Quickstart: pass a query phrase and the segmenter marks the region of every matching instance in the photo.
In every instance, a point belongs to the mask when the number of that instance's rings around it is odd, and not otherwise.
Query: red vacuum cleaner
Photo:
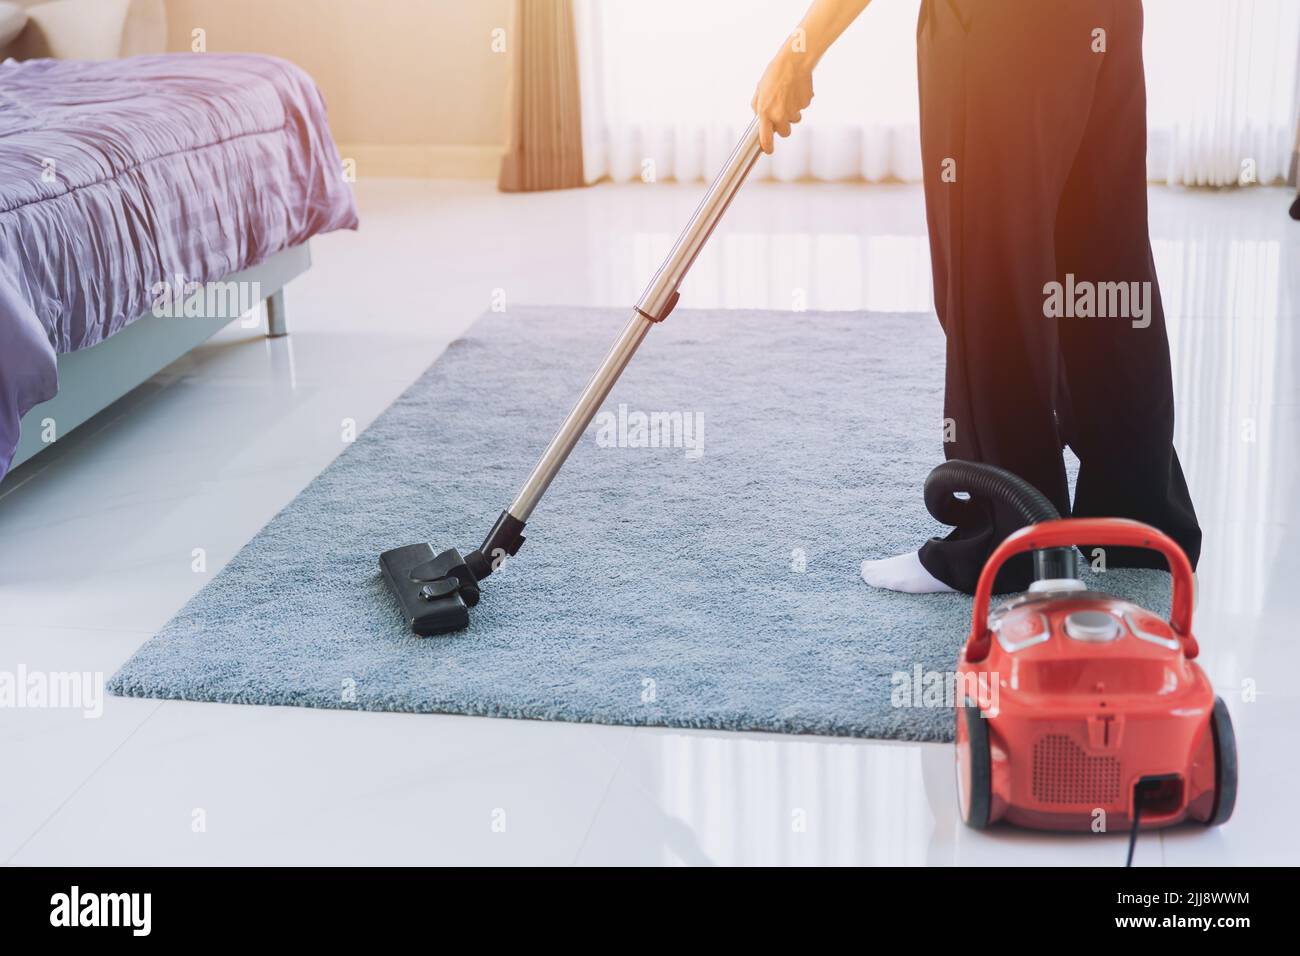
[[[962,697],[956,709],[956,763],[960,813],[965,823],[979,829],[998,821],[1036,829],[1088,831],[1164,827],[1191,820],[1213,827],[1225,822],[1233,811],[1237,785],[1236,745],[1228,710],[1197,663],[1198,646],[1192,631],[1194,584],[1191,566],[1181,547],[1157,529],[1135,521],[1113,518],[1061,519],[1047,498],[1014,474],[985,465],[951,460],[933,471],[926,484],[926,503],[939,519],[956,525],[960,510],[999,501],[1016,509],[1030,524],[1007,537],[986,562],[976,588],[971,631],[959,657],[957,686]],[[1089,590],[1079,578],[1076,544],[1090,547],[1145,548],[1161,553],[1171,570],[1173,589],[1169,619],[1113,595]],[[995,579],[1009,558],[1032,553],[1035,579],[1027,591],[989,609]]]

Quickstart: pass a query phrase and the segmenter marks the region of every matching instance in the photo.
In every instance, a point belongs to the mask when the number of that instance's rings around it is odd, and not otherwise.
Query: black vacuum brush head
[[[524,523],[506,512],[501,515],[481,547],[463,556],[454,547],[437,555],[429,544],[410,545],[386,551],[380,555],[380,565],[389,587],[400,603],[405,618],[417,636],[432,636],[462,630],[469,625],[469,610],[479,602],[480,582],[491,574],[506,559],[514,556],[522,545]]]
[[[380,564],[389,587],[400,603],[405,618],[416,635],[431,636],[464,629],[469,623],[469,609],[477,604],[480,594],[477,578],[457,549],[451,549],[436,555],[428,544],[417,544],[390,550],[380,555]]]

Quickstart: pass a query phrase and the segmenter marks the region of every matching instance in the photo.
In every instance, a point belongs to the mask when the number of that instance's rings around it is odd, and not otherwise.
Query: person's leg
[[[945,456],[991,463],[1009,469],[1037,486],[1065,514],[1069,509],[1068,492],[1054,412],[1058,351],[1054,324],[1044,316],[1044,287],[1056,274],[1053,239],[1057,206],[1086,125],[1101,57],[1091,50],[1092,29],[1108,27],[1109,2],[1043,3],[1032,0],[1002,0],[994,5],[961,0],[926,0],[918,34],[923,164],[937,308],[947,338],[945,412],[953,431]],[[971,593],[989,552],[1023,522],[1006,508],[983,505],[974,520],[920,547],[918,562],[934,580]],[[998,578],[998,590],[1022,589],[1029,581],[1029,561],[1011,561]]]
[[[953,156],[963,118],[957,95],[961,71],[955,67],[939,70],[953,55],[961,52],[964,35],[951,11],[935,11],[935,0],[922,0],[917,26],[918,69],[924,189],[931,254],[934,296],[940,323],[946,326],[949,280],[957,236],[955,218],[960,210],[942,183],[944,158]],[[860,567],[863,580],[871,586],[910,593],[937,593],[955,590],[934,576],[921,562],[919,552],[914,551],[882,559],[865,559]],[[941,24],[933,22],[938,15],[945,19]]]
[[[1095,311],[1125,311],[1127,315],[1062,317],[1058,322],[1069,411],[1063,436],[1081,461],[1072,514],[1079,517],[1106,516],[1133,518],[1153,525],[1177,540],[1195,567],[1200,553],[1201,533],[1173,443],[1174,408],[1168,340],[1148,234],[1146,171],[1146,110],[1142,56],[1142,6],[1140,0],[1118,0],[1097,87],[1093,110],[1060,205],[1055,240],[1058,280],[1064,284],[1071,274],[1076,288],[1097,290]],[[1105,566],[1165,567],[1159,555],[1146,550],[1106,548]]]

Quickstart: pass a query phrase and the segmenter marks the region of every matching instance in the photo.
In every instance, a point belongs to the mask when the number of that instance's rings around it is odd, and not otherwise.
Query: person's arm
[[[792,124],[799,122],[802,110],[808,107],[813,97],[812,72],[822,55],[867,6],[870,0],[815,0],[798,26],[766,69],[757,87],[752,106],[760,121],[760,141],[763,151],[770,154],[773,150],[774,133],[784,137],[789,136]]]

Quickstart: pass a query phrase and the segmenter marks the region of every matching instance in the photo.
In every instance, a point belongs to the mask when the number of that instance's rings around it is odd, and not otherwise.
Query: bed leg
[[[288,331],[283,288],[274,293],[266,299],[267,331],[267,336],[271,338],[283,337],[288,335]]]

